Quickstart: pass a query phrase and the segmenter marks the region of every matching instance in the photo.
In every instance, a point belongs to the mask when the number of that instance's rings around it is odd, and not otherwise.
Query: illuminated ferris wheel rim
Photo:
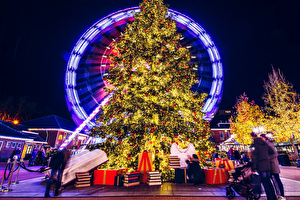
[[[129,18],[134,17],[134,14],[140,12],[139,7],[133,7],[125,9],[113,13],[101,19],[90,27],[80,38],[72,50],[67,66],[65,81],[66,99],[69,109],[73,111],[78,118],[84,121],[90,117],[90,116],[81,105],[81,102],[76,89],[76,71],[78,68],[80,60],[81,59],[90,43],[106,28],[113,25],[113,23]],[[170,9],[169,8],[167,16],[171,16],[172,19],[185,26],[197,36],[198,40],[200,40],[208,54],[212,67],[212,76],[213,80],[210,87],[209,97],[204,105],[202,111],[206,114],[203,119],[211,120],[217,110],[218,103],[220,102],[222,94],[223,76],[223,69],[220,56],[216,47],[210,37],[200,25],[190,18],[174,10]],[[87,122],[92,126],[95,125],[91,122]],[[96,102],[100,105],[101,102]]]

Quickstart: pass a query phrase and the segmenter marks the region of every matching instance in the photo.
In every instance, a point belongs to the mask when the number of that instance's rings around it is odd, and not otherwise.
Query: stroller
[[[226,187],[226,197],[229,199],[231,199],[235,197],[235,192],[244,197],[246,197],[247,200],[256,200],[260,198],[260,193],[255,191],[253,188],[253,186],[251,183],[251,177],[252,173],[251,168],[251,162],[249,162],[242,167],[240,167],[236,168],[236,172],[234,173],[233,174],[233,179],[228,187]],[[257,187],[260,187],[260,183],[259,186]]]

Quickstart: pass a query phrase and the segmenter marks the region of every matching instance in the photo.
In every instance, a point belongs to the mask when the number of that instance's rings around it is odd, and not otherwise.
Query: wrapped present
[[[187,170],[185,169],[175,169],[175,181],[173,182],[178,183],[187,183]]]
[[[212,168],[210,169],[203,169],[205,174],[205,183],[212,184],[217,184],[228,183],[228,179],[229,175],[228,174],[228,170],[227,170],[223,168]]]
[[[146,183],[147,179],[147,171],[152,171],[152,153],[148,153],[146,150],[142,153],[139,153],[138,158],[138,170],[140,173],[140,182],[142,183]]]
[[[139,175],[140,177],[140,173],[139,171],[136,171],[132,172],[126,172],[124,176],[124,184],[122,184],[126,187],[135,186],[140,184]]]
[[[215,164],[217,168],[224,168],[228,170],[233,170],[235,169],[235,165],[233,160],[223,159],[218,159],[218,157],[215,161]]]
[[[100,169],[98,170],[94,170],[94,179],[93,181],[94,185],[114,185],[115,183],[115,177],[119,175],[120,174],[120,170],[108,170]]]
[[[124,179],[124,175],[117,175],[115,178],[114,185],[117,186],[123,186]]]

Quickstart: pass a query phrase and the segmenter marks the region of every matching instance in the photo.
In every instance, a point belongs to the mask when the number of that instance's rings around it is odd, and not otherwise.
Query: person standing
[[[14,157],[17,153],[17,148],[15,148],[12,153],[10,157],[10,161],[13,162],[14,158]]]
[[[35,158],[36,160],[37,153],[37,149],[35,148],[32,153],[31,157],[30,157],[28,166],[33,166],[34,164]]]
[[[54,196],[58,196],[59,191],[61,183],[61,179],[64,166],[65,166],[64,159],[65,159],[64,156],[63,152],[58,150],[59,149],[55,149],[52,154],[49,166],[51,167],[51,173],[50,177],[47,181],[46,189],[45,193],[45,197],[50,197],[50,193],[49,195],[51,185],[54,177],[57,172],[58,172],[57,177],[57,179],[55,187],[55,192]]]
[[[285,199],[284,196],[284,188],[279,175],[280,171],[279,163],[278,158],[278,153],[276,150],[275,146],[271,140],[264,134],[261,134],[260,136],[272,149],[275,153],[271,155],[270,156],[271,175],[271,178],[274,184],[274,186],[278,199],[282,200]]]
[[[16,154],[18,158],[19,161],[21,157],[21,148],[17,148]]]
[[[234,151],[233,148],[234,147],[231,147],[228,152],[228,156],[230,160],[234,160],[234,152],[232,151]]]
[[[241,157],[240,153],[236,148],[234,151],[235,164],[238,165],[240,164],[240,161]]]
[[[37,165],[39,165],[43,166],[44,162],[44,154],[42,150],[39,150],[37,153]]]
[[[60,177],[59,178],[60,182],[59,189],[60,187],[63,173],[63,169],[64,170],[69,159],[71,155],[70,151],[65,148],[62,150],[63,157],[64,155],[64,160],[62,165],[58,173]]]
[[[264,188],[265,192],[267,196],[267,200],[277,200],[277,198],[275,194],[274,188],[271,182],[270,171],[271,171],[270,160],[270,156],[268,155],[271,155],[275,153],[268,145],[268,144],[259,137],[253,132],[251,134],[253,140],[253,144],[251,145],[252,155],[251,153],[252,163],[251,168],[253,173],[257,171],[260,177],[260,180]]]
[[[202,177],[201,168],[199,164],[199,160],[197,155],[195,154],[194,153],[190,159],[186,161],[188,165],[189,172],[188,173],[190,179],[193,180],[194,184],[196,185],[202,183],[204,179],[204,177]]]

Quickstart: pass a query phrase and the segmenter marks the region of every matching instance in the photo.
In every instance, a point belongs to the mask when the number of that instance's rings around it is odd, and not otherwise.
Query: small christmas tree
[[[138,154],[144,150],[151,152],[155,155],[155,169],[161,172],[163,181],[171,180],[171,171],[168,166],[168,157],[172,143],[177,142],[180,148],[186,148],[189,143],[193,143],[197,153],[203,162],[213,149],[211,142],[207,139],[212,135],[209,129],[209,123],[203,120],[204,113],[201,112],[207,94],[192,93],[190,87],[197,82],[196,71],[198,67],[189,65],[190,54],[188,49],[180,45],[179,40],[182,36],[176,32],[176,23],[170,17],[166,18],[168,9],[162,0],[146,0],[140,4],[140,13],[135,13],[135,20],[127,25],[127,29],[113,45],[113,54],[109,57],[112,62],[106,81],[110,86],[106,88],[107,93],[114,93],[109,103],[102,107],[103,112],[98,120],[100,125],[93,128],[91,135],[103,138],[104,142],[90,148],[99,148],[107,153],[109,160],[106,164],[106,167],[137,169],[138,161]]]
[[[235,111],[234,115],[230,118],[230,127],[231,133],[235,135],[235,139],[239,144],[248,145],[252,143],[253,142],[252,138],[250,134],[254,128],[265,125],[264,124],[264,117],[265,115],[258,105],[256,105],[254,101],[249,102],[249,99],[245,93],[242,95],[240,95],[236,103],[235,107]]]

